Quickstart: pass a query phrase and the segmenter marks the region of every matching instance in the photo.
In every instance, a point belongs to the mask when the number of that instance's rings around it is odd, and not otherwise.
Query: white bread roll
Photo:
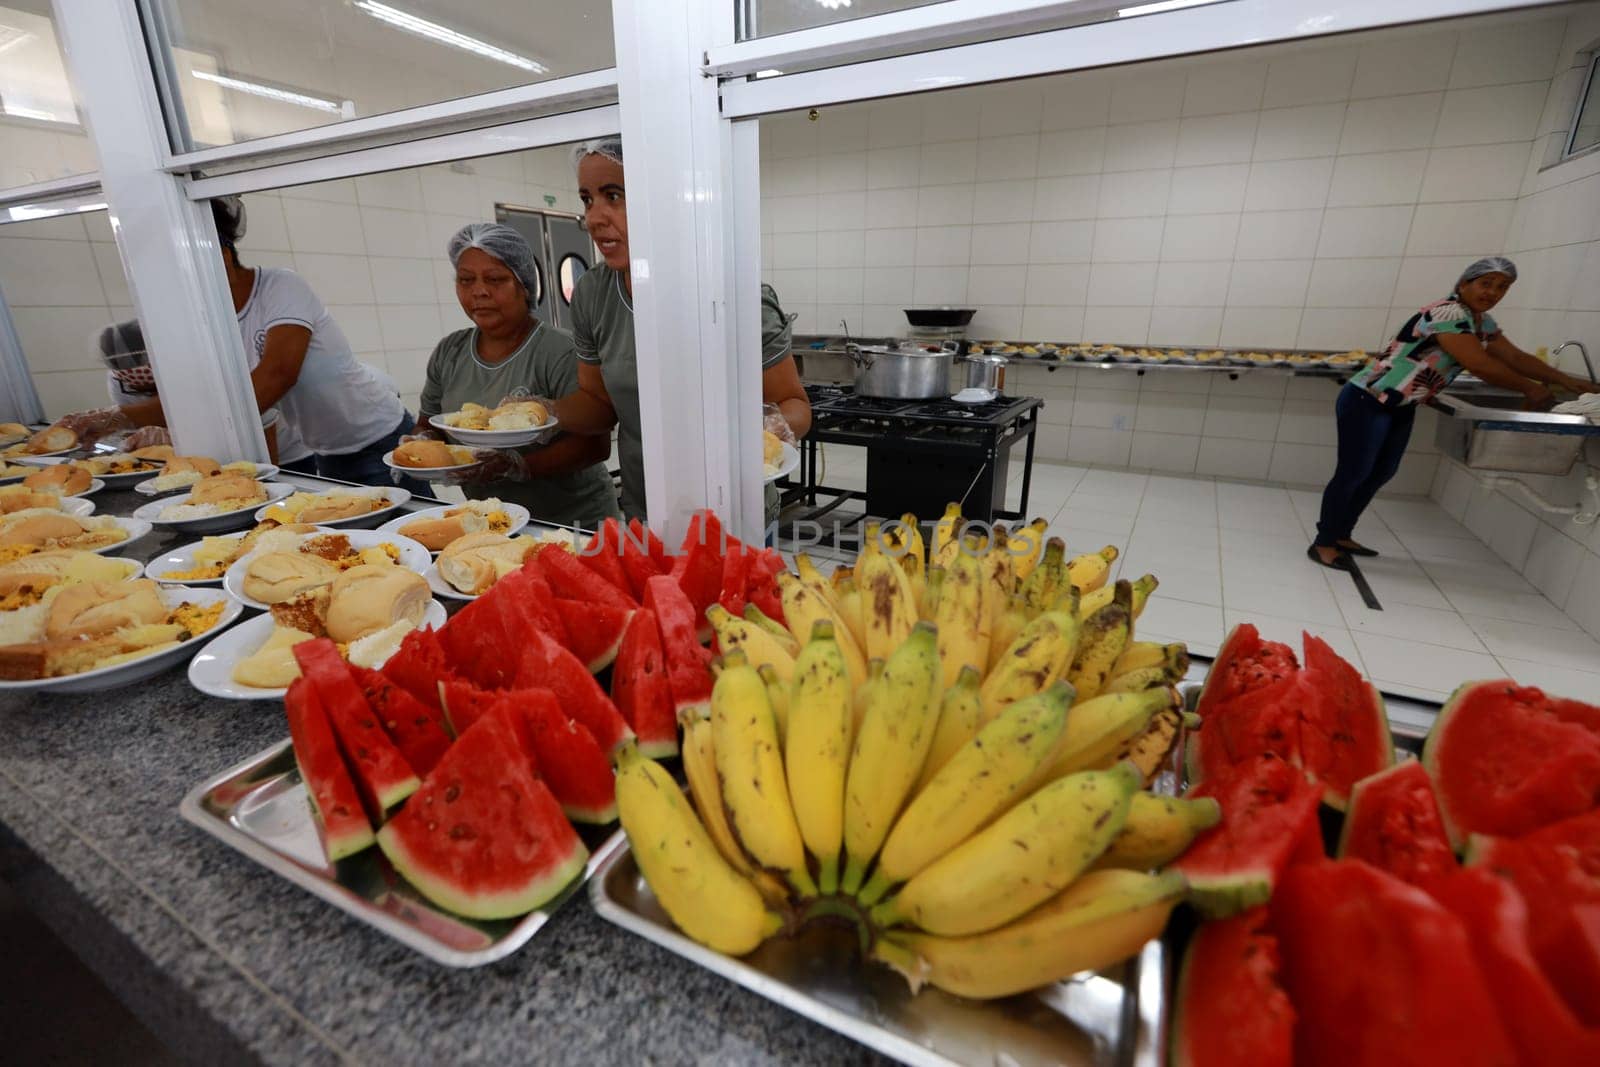
[[[499,533],[483,532],[469,535],[452,542],[439,556],[437,565],[442,579],[465,594],[478,595],[488,590],[500,577],[521,566],[534,544],[530,538],[513,539]]]
[[[88,471],[69,464],[56,464],[39,470],[23,479],[22,485],[31,490],[56,492],[64,496],[72,496],[83,492],[89,488],[92,482],[92,476]]]
[[[399,528],[398,532],[403,536],[414,539],[432,552],[440,552],[458,539],[488,529],[488,520],[483,516],[471,511],[460,514],[416,520]]]
[[[52,639],[93,637],[107,635],[128,627],[160,623],[166,619],[169,611],[160,598],[158,585],[148,578],[130,582],[86,582],[61,588],[51,600],[46,613],[46,637]]]
[[[263,552],[253,557],[246,566],[242,587],[245,594],[252,599],[265,604],[283,603],[306,591],[331,584],[340,574],[337,565],[319,557],[292,551]]]
[[[59,549],[35,553],[0,566],[0,596],[8,595],[27,585],[36,590],[68,580],[96,582],[115,582],[125,580],[136,571],[137,564],[80,550]]]
[[[430,592],[425,580],[414,572],[399,567],[362,565],[345,570],[333,583],[325,624],[328,636],[338,643],[348,644],[403,620],[415,624],[419,623],[430,600]]]
[[[147,446],[136,450],[130,454],[139,459],[154,462],[164,462],[169,461],[175,457],[175,449],[169,444]]]
[[[452,466],[456,464],[456,458],[449,445],[443,442],[429,439],[419,439],[402,444],[393,451],[393,462],[398,465],[411,468],[430,468]]]
[[[82,519],[59,512],[40,509],[21,511],[0,519],[0,547],[16,545],[34,545],[76,537],[84,533],[90,527]]]
[[[25,510],[40,509],[60,511],[61,497],[53,492],[35,491],[22,486],[0,487],[0,515],[8,515]]]
[[[73,431],[63,426],[52,426],[33,435],[24,448],[25,452],[36,455],[62,451],[74,448],[79,443],[78,435]]]
[[[204,456],[173,456],[166,461],[165,474],[172,474],[191,471],[196,472],[203,476],[209,476],[219,473],[221,469],[220,464],[214,459]]]
[[[266,491],[253,476],[235,473],[222,473],[203,478],[192,488],[189,502],[193,504],[204,504],[232,500],[262,501],[266,499]]]
[[[318,500],[303,509],[297,517],[300,522],[314,524],[341,520],[367,514],[387,505],[387,500],[362,495],[346,494],[336,494],[330,497]]]

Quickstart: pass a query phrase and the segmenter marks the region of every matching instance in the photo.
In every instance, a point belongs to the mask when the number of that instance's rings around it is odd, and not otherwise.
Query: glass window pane
[[[108,372],[98,357],[97,337],[108,324],[134,318],[129,291],[105,210],[65,214],[0,226],[0,289],[10,310],[37,391],[49,417],[109,405]]]
[[[1591,61],[1588,80],[1575,121],[1574,134],[1571,142],[1569,154],[1575,154],[1600,145],[1600,55]]]
[[[564,303],[570,304],[575,286],[587,269],[588,265],[583,258],[576,254],[569,254],[562,259],[559,269],[562,299]]]
[[[747,11],[747,26],[741,27],[740,38],[745,39],[767,36],[937,3],[943,0],[735,0],[736,4]]]
[[[79,115],[47,0],[12,0],[0,5],[0,188],[31,184],[96,170],[96,155]]]
[[[483,0],[469,5],[445,0],[285,0],[267,4],[235,0],[162,0],[172,78],[180,96],[189,149],[230,144],[610,67],[614,54],[609,0],[544,0]]]

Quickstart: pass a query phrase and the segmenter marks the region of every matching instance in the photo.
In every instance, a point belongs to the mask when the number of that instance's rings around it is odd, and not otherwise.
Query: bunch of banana
[[[1175,687],[1189,669],[1185,646],[1135,640],[1134,627],[1158,580],[1110,580],[1116,547],[1072,557],[1042,519],[1014,531],[967,522],[952,504],[925,537],[914,516],[866,528],[857,560],[826,575],[804,554],[777,580],[784,614],[781,624],[750,605],[739,618],[714,605],[707,613],[721,651],[708,719],[684,721],[683,763],[693,807],[662,769],[629,749],[618,773],[618,806],[644,875],[673,919],[689,936],[722,951],[743,954],[768,937],[822,916],[856,921],[871,957],[922,983],[975,999],[1004,996],[1124,959],[1157,933],[1187,889],[1181,875],[1160,871],[1220,818],[1215,802],[1167,799],[1141,791],[1160,774],[1187,721]]]

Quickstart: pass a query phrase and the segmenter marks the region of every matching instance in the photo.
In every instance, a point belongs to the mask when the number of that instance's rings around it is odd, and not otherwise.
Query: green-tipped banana
[[[616,796],[620,817],[637,862],[653,892],[676,925],[696,941],[731,955],[747,954],[782,927],[780,916],[768,911],[759,891],[729,865],[719,852],[673,778],[658,764],[640,755],[633,744],[622,747],[616,779]]]
[[[919,600],[919,619],[935,619],[946,572],[944,568],[930,566],[926,573],[923,587]]]
[[[1106,694],[1075,703],[1068,718],[1067,730],[1058,754],[1045,774],[1045,781],[1081,770],[1103,766],[1146,730],[1155,716],[1165,710],[1180,708],[1180,698],[1174,689],[1168,687],[1133,693]]]
[[[837,891],[842,840],[845,779],[850,754],[853,717],[851,682],[829,623],[818,622],[811,639],[799,657],[789,696],[789,718],[785,750],[787,781],[795,817],[804,842],[819,864],[817,883],[821,894],[830,895]]]
[[[792,657],[797,658],[800,651],[800,644],[784,625],[769,617],[756,604],[746,604],[743,613],[744,618],[772,635]]]
[[[929,623],[918,623],[909,638],[886,660],[881,676],[869,684],[862,720],[856,732],[846,782],[844,822],[846,865],[840,888],[846,893],[855,894],[861,887],[865,872],[878,852],[914,783],[918,780],[937,726],[942,694],[936,630]]]
[[[910,802],[884,843],[873,876],[858,897],[863,905],[872,906],[894,885],[911,878],[1012,805],[1053,754],[1065,727],[1073,692],[1066,683],[1058,683],[1046,691],[1008,706],[955,755]]]
[[[1173,908],[1184,898],[1187,889],[1183,876],[1173,871],[1157,875],[1110,870],[1088,873],[1050,901],[1007,926],[971,937],[947,938],[901,930],[891,931],[874,945],[873,956],[901,972],[915,992],[926,983],[956,995],[976,999],[1000,998],[1056,982],[1080,972],[1104,969],[1136,954],[1149,940],[1160,935]]]
[[[1138,771],[1129,764],[1106,771],[1089,771],[1061,778],[1040,789],[987,827],[931,864],[906,883],[895,896],[871,909],[871,920],[882,929],[908,922],[924,931],[946,937],[961,937],[995,929],[1022,915],[1067,887],[1095,862],[1124,826],[1132,797],[1142,784]]]
[[[913,793],[919,793],[942,767],[977,734],[982,724],[982,708],[980,696],[981,676],[975,668],[965,667],[954,684],[943,693],[937,728],[920,777]]]
[[[1053,536],[1046,541],[1042,559],[1023,580],[1019,592],[1025,614],[1030,618],[1050,609],[1060,595],[1063,588],[1069,585],[1065,559],[1065,541]]]
[[[1135,794],[1123,829],[1096,863],[1098,868],[1123,868],[1135,870],[1153,870],[1164,866],[1183,854],[1199,833],[1216,825],[1222,816],[1220,806],[1214,798],[1186,799],[1156,796],[1142,792]]]
[[[807,868],[804,846],[790,802],[776,722],[765,684],[758,673],[736,651],[724,656],[724,668],[714,685],[712,697],[713,746],[723,800],[727,807],[732,828],[746,854],[759,866],[782,873],[801,894],[814,897],[817,891]]]
[[[991,720],[1009,705],[1038,693],[1064,677],[1077,652],[1080,628],[1076,618],[1061,612],[1046,612],[1029,622],[983,682],[980,693],[986,721]]]
[[[1091,699],[1100,693],[1131,636],[1131,609],[1132,587],[1130,582],[1122,580],[1115,583],[1113,602],[1084,617],[1076,658],[1067,675],[1082,700]]]
[[[756,667],[766,689],[775,724],[780,747],[787,736],[787,728],[789,708],[789,683],[769,664],[764,663]]]

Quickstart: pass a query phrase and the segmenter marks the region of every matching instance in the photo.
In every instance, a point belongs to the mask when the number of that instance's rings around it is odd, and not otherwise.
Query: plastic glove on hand
[[[137,424],[123,413],[119,407],[113,406],[68,414],[59,419],[54,425],[70,429],[78,436],[81,445],[87,445],[112,433],[124,432],[137,429]]]
[[[172,438],[168,428],[161,426],[148,426],[136,430],[127,436],[121,447],[125,451],[135,451],[142,448],[173,444]]]
[[[510,449],[500,450],[478,450],[479,463],[457,472],[453,472],[444,479],[444,483],[450,485],[480,484],[499,481],[528,481],[530,476],[526,462],[519,452]]]
[[[777,437],[785,443],[798,448],[798,441],[793,431],[778,405],[771,403],[763,403],[763,429]]]

